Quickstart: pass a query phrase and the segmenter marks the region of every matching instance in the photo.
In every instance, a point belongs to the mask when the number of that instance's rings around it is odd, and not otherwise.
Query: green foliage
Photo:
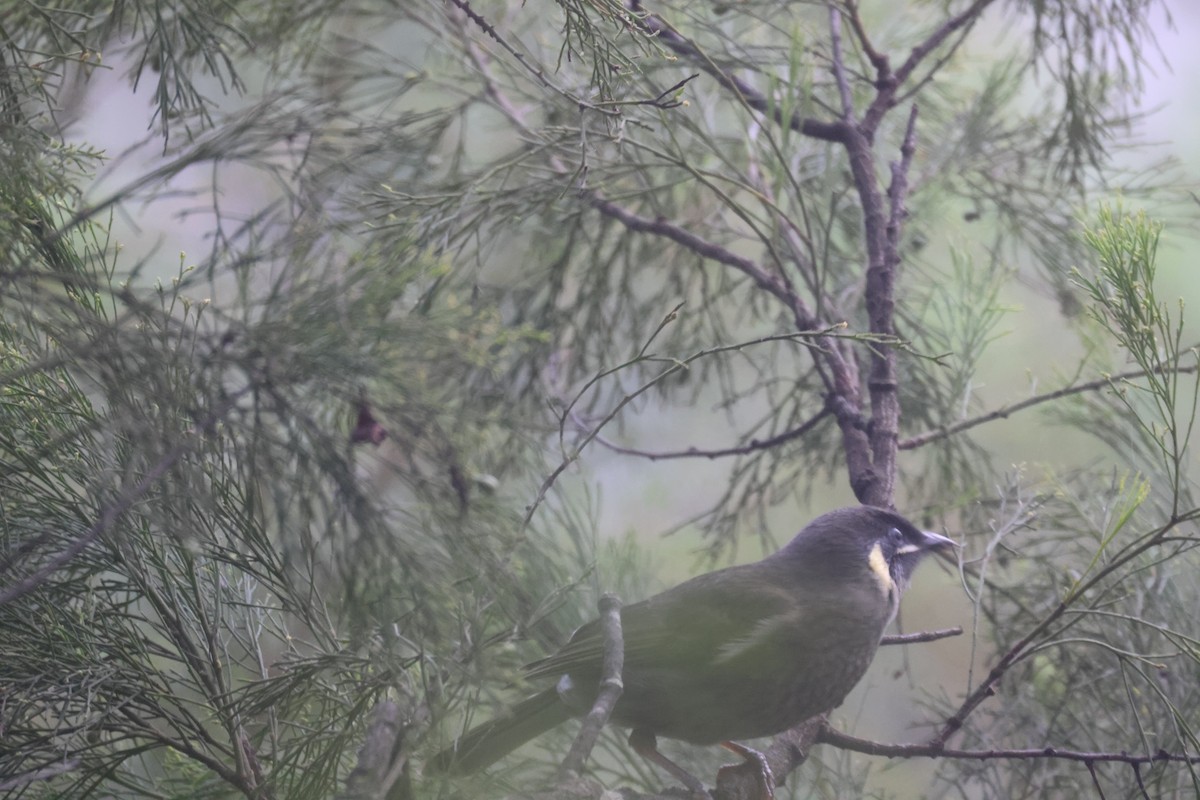
[[[1126,407],[1130,417],[1144,426],[1142,439],[1148,447],[1157,448],[1162,467],[1171,481],[1176,500],[1173,511],[1178,514],[1186,491],[1186,454],[1197,411],[1196,348],[1184,343],[1184,308],[1181,300],[1174,315],[1167,303],[1157,299],[1154,290],[1156,250],[1162,226],[1148,221],[1144,215],[1123,217],[1109,209],[1102,210],[1098,225],[1085,232],[1086,239],[1099,258],[1098,275],[1078,279],[1094,304],[1090,311],[1145,374],[1143,380],[1118,385],[1114,396]]]
[[[1197,404],[1195,349],[1184,340],[1186,310],[1155,293],[1158,223],[1088,204],[1119,190],[1130,204],[1176,197],[1169,165],[1117,168],[1137,137],[1136,100],[1154,43],[1156,2],[1012,2],[1015,36],[984,29],[987,4],[726,3],[496,2],[73,3],[69,9],[0,0],[0,765],[0,795],[29,797],[328,798],[341,792],[385,700],[399,708],[398,739],[386,751],[397,795],[437,796],[445,787],[419,776],[422,756],[521,691],[519,667],[592,615],[592,597],[617,587],[631,601],[652,589],[641,540],[606,538],[601,512],[626,508],[645,537],[661,483],[691,489],[704,507],[669,511],[671,529],[697,533],[708,559],[786,535],[798,506],[827,505],[853,472],[850,440],[880,435],[889,391],[898,402],[887,498],[964,539],[961,579],[971,603],[970,660],[923,711],[956,747],[1196,753],[1200,650],[1192,436]],[[1006,334],[1030,320],[1014,301],[1014,284],[1052,299],[1057,337],[1078,333],[1087,353],[1064,367],[1031,350],[1021,366],[1068,376],[1050,390],[983,392]],[[1076,794],[1085,766],[1065,759],[940,758],[932,792],[1001,797]],[[83,124],[97,74],[111,69],[148,101],[149,159],[96,151]],[[1101,446],[1054,464],[1008,467],[974,434],[1036,404],[1050,408],[1051,434],[1077,428]],[[873,761],[819,748],[793,785],[795,796],[886,795]],[[1200,792],[1197,764],[1157,761],[1136,769],[1117,759],[1088,775],[1116,796]],[[166,258],[121,225],[157,208],[185,208],[161,249],[177,252],[175,233],[202,227],[204,250]],[[555,770],[556,741],[460,791],[524,793]],[[664,785],[608,732],[593,767],[608,787]],[[591,484],[610,454],[618,467],[605,508]],[[865,150],[848,152],[847,102],[862,126]],[[674,751],[703,774],[712,754]]]
[[[95,306],[54,298],[31,306],[45,278],[11,274],[4,342],[1,498],[6,576],[2,631],[7,710],[3,774],[16,777],[64,767],[52,785],[76,797],[116,780],[126,796],[252,794],[262,780],[282,797],[326,797],[341,779],[376,700],[400,691],[412,706],[429,707],[442,660],[461,653],[456,634],[486,609],[465,605],[458,587],[468,580],[492,601],[525,608],[537,597],[486,566],[508,559],[533,533],[514,537],[515,519],[468,481],[476,474],[521,475],[521,427],[511,412],[498,423],[496,403],[506,395],[504,366],[527,335],[498,323],[494,312],[457,302],[453,293],[414,306],[427,260],[411,249],[404,264],[382,263],[365,252],[340,265],[293,252],[284,292],[268,286],[269,303],[254,280],[225,305],[197,295],[196,270],[186,267],[174,281],[145,289],[95,273],[80,275],[99,300]],[[405,491],[382,503],[348,439],[355,406],[363,396],[392,435],[383,449],[404,462]],[[534,587],[545,566],[529,572]]]
[[[149,262],[127,265],[105,212],[189,167],[226,158],[269,166],[273,116],[253,113],[222,131],[232,150],[187,138],[166,165],[95,206],[82,204],[71,180],[86,181],[91,162],[80,160],[68,171],[50,137],[19,135],[1,155],[0,223],[6,235],[0,271],[0,573],[0,693],[4,698],[0,785],[11,796],[328,797],[341,787],[377,701],[395,697],[417,734],[462,688],[462,667],[515,617],[537,625],[541,597],[562,583],[555,543],[539,528],[521,529],[510,503],[538,456],[530,450],[536,414],[512,384],[515,357],[542,337],[474,297],[472,284],[393,225],[351,234],[336,233],[336,220],[300,211],[327,188],[296,181],[287,199],[234,229],[218,217],[215,232],[225,243],[196,265],[181,257],[173,279],[148,279]],[[163,46],[202,51],[228,31],[196,9],[179,9]],[[164,128],[202,96],[180,83],[164,93]],[[351,439],[363,408],[387,435],[376,451]],[[507,567],[526,547],[544,554],[514,586]],[[186,70],[182,59],[162,79],[175,83]],[[5,88],[16,92],[23,72],[11,69]],[[314,147],[313,164],[330,163]],[[215,123],[206,104],[201,123]]]
[[[980,746],[1040,747],[1070,740],[1078,751],[1111,752],[1131,749],[1130,733],[1139,753],[1192,752],[1200,741],[1191,710],[1200,700],[1193,676],[1200,674],[1200,655],[1192,611],[1200,601],[1200,583],[1196,580],[1200,542],[1193,531],[1200,512],[1192,500],[1192,462],[1186,456],[1197,401],[1194,350],[1181,345],[1181,325],[1155,291],[1156,244],[1161,227],[1138,215],[1103,209],[1085,235],[1098,263],[1094,272],[1078,270],[1075,277],[1092,301],[1087,311],[1140,370],[1105,382],[1110,391],[1076,396],[1076,408],[1057,415],[1110,443],[1125,467],[1088,469],[1066,479],[1049,476],[1047,492],[1018,502],[993,524],[995,536],[980,566],[979,613],[990,622],[998,652],[1013,654],[1015,667],[1002,684],[1003,707],[993,708],[965,735]],[[1009,796],[1063,792],[1078,772],[1062,762],[1040,762],[962,764],[949,782],[974,783]],[[1200,791],[1200,773],[1195,766],[1156,763],[1142,769],[1104,768],[1102,784],[1130,797],[1144,787],[1153,796],[1181,796]],[[1050,612],[1037,601],[1058,603]]]

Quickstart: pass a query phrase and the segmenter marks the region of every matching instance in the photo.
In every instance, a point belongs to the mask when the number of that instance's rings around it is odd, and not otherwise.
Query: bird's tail
[[[466,775],[482,770],[526,742],[567,720],[572,715],[555,690],[551,687],[519,703],[506,713],[471,729],[458,739],[454,745],[440,752],[428,764],[425,770],[447,775]]]

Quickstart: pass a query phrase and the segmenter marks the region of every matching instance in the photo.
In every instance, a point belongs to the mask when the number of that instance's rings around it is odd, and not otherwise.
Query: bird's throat
[[[883,596],[891,600],[895,593],[897,588],[886,559],[883,554],[881,544],[875,543],[869,552],[868,563]]]

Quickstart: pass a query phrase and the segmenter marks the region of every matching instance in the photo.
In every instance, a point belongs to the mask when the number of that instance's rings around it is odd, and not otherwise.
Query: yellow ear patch
[[[882,551],[881,544],[875,543],[871,548],[868,559],[868,564],[878,583],[882,594],[886,597],[890,596],[895,590],[895,583],[890,574],[890,570]]]

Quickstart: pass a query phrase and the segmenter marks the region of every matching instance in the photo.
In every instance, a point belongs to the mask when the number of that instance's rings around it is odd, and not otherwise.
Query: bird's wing
[[[795,588],[786,589],[770,572],[748,571],[743,565],[696,577],[648,600],[624,607],[621,612],[626,670],[643,666],[666,669],[734,658],[768,639],[782,624],[795,624],[806,613]],[[579,678],[599,674],[604,645],[598,622],[593,621],[578,629],[567,644],[556,653],[527,665],[527,675],[534,678],[571,673]]]

